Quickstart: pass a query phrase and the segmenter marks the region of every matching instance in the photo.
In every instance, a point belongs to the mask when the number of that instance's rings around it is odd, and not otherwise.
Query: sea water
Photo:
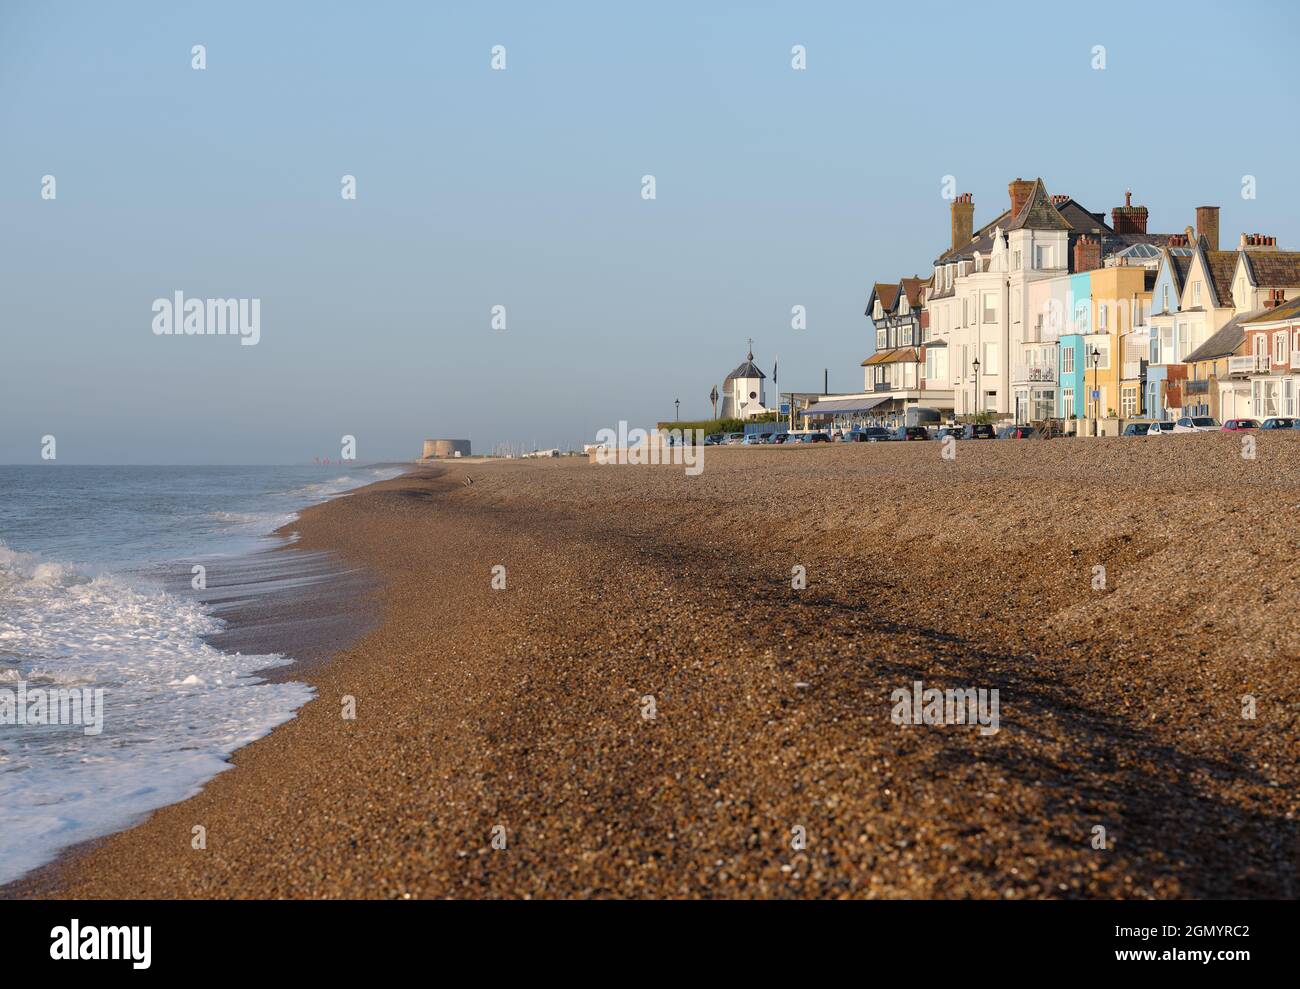
[[[400,469],[327,466],[279,467],[90,467],[0,465],[0,713],[6,696],[53,690],[102,691],[102,731],[89,734],[81,724],[22,724],[12,716],[0,722],[0,883],[11,881],[76,843],[127,827],[158,807],[187,798],[229,765],[228,755],[286,721],[313,694],[303,683],[267,683],[254,673],[291,661],[285,656],[226,654],[203,641],[223,624],[197,596],[164,584],[163,575],[222,566],[220,562],[273,545],[267,537],[303,508],[340,492],[400,473]]]

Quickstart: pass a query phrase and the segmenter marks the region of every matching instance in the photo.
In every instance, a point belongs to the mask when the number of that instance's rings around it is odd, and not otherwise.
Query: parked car
[[[1296,419],[1287,417],[1268,417],[1260,424],[1259,428],[1264,430],[1285,429],[1293,429],[1300,428],[1300,419]]]
[[[723,442],[724,445],[738,445],[742,444],[745,438],[745,434],[742,432],[727,433]]]
[[[1253,419],[1245,418],[1227,419],[1221,428],[1224,431],[1242,431],[1261,428],[1259,422]]]
[[[804,442],[819,443],[826,443],[830,442],[830,437],[827,433],[821,432],[813,432],[805,436]]]
[[[719,433],[707,435],[705,441],[705,446],[720,445],[725,441],[725,434]]]
[[[850,434],[853,442],[882,442],[890,440],[891,436],[890,431],[883,427],[875,426],[863,427]]]
[[[1221,425],[1214,417],[1202,416],[1189,417],[1183,416],[1174,422],[1173,433],[1195,433],[1221,430]]]
[[[998,438],[1003,439],[1023,439],[1035,437],[1036,433],[1033,427],[1025,425],[1014,425],[1003,428],[998,434]]]
[[[1154,424],[1146,422],[1134,422],[1126,425],[1121,434],[1123,436],[1145,436]]]
[[[899,426],[894,431],[891,438],[896,441],[912,441],[929,440],[930,436],[926,428],[922,426]]]
[[[762,445],[764,442],[764,437],[760,434],[746,434],[742,441],[742,445]]]
[[[950,437],[957,439],[963,438],[963,427],[955,426],[944,426],[936,430],[933,437],[941,440]]]
[[[1148,437],[1165,435],[1173,432],[1175,423],[1170,420],[1151,422],[1146,434]]]
[[[992,424],[983,423],[979,424],[965,424],[961,437],[963,439],[996,439],[996,433]]]

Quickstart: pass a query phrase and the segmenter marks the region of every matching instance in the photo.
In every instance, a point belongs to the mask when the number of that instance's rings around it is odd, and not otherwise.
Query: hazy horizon
[[[706,418],[709,390],[745,357],[747,337],[768,377],[779,357],[781,390],[809,390],[858,391],[872,345],[863,311],[871,282],[925,272],[950,238],[944,175],[974,195],[977,225],[1005,209],[1010,179],[1042,176],[1048,188],[1108,214],[1128,190],[1149,209],[1151,231],[1182,231],[1200,204],[1221,205],[1221,246],[1234,247],[1240,230],[1276,235],[1282,248],[1300,248],[1300,209],[1290,174],[1298,143],[1289,113],[1300,79],[1290,48],[1299,16],[1292,5],[1265,4],[1259,17],[1227,17],[1214,4],[1092,6],[1082,11],[995,3],[874,8],[838,4],[658,5],[635,16],[596,4],[449,9],[399,3],[376,8],[146,3],[128,8],[8,4],[0,12],[0,124],[9,139],[0,167],[0,260],[9,276],[0,298],[0,463],[39,464],[43,436],[56,436],[58,464],[300,464],[339,456],[342,436],[355,436],[358,463],[415,459],[425,437],[469,438],[478,454],[499,444],[576,447],[601,428],[666,420]],[[153,333],[154,303],[175,296],[260,300],[259,341]],[[794,305],[807,307],[807,330],[790,328]],[[792,46],[806,46],[806,70],[791,69]],[[493,306],[506,306],[506,330],[491,328]],[[1241,198],[1244,175],[1255,176],[1257,199]],[[656,199],[642,199],[642,176],[655,176]],[[192,69],[192,46],[204,45],[206,68]],[[340,195],[345,175],[355,176],[356,200]],[[45,175],[56,178],[56,199],[41,198]],[[505,46],[506,69],[491,68],[496,45]],[[1105,70],[1093,69],[1095,45],[1105,46]],[[1251,60],[1217,58],[1216,51],[1252,52]]]

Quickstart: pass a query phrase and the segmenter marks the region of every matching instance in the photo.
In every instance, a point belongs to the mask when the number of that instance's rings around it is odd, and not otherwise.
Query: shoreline
[[[267,683],[308,682],[309,673],[327,663],[336,652],[357,641],[380,621],[375,595],[380,582],[364,569],[345,565],[327,550],[303,550],[294,539],[300,516],[263,536],[274,543],[222,561],[220,580],[198,594],[191,590],[191,573],[183,567],[160,577],[163,590],[198,599],[224,626],[220,631],[202,636],[203,641],[224,653],[281,654],[288,662],[250,673]],[[168,805],[144,812],[141,819],[129,827],[67,846],[52,859],[15,880],[0,885],[0,899],[18,899],[51,894],[75,863],[110,838],[139,826]],[[385,482],[377,480],[330,496],[323,504]],[[397,463],[378,463],[367,468],[408,467],[408,473],[419,468]],[[200,791],[221,775],[227,770],[200,784]]]
[[[1297,790],[1295,623],[1276,623],[1300,601],[1300,585],[1280,569],[1295,544],[1284,519],[1240,512],[1241,494],[1300,501],[1300,436],[1261,445],[1260,467],[1241,461],[1231,438],[1208,436],[1154,449],[1120,441],[964,445],[955,467],[925,444],[780,451],[710,451],[704,473],[552,462],[451,465],[373,484],[302,512],[296,549],[331,552],[378,575],[382,621],[301,678],[318,691],[296,718],[239,751],[201,793],[91,847],[43,895],[78,897],[1268,897],[1296,896]],[[1000,687],[1003,723],[997,735],[891,724],[890,692],[918,680],[941,687]],[[1188,570],[1218,553],[1263,600],[1202,586]],[[1099,522],[1068,510],[1082,496],[1118,506]],[[1106,565],[1113,586],[1090,594],[1090,567]],[[1238,697],[1259,694],[1259,720],[1242,720]],[[193,824],[207,827],[207,850],[188,847]],[[1088,844],[1097,823],[1112,835],[1104,852]],[[791,566],[807,567],[807,590],[791,589]],[[494,565],[507,565],[507,589],[490,589]],[[342,697],[356,697],[357,719],[340,717]],[[793,828],[806,829],[807,849],[791,848]],[[1015,502],[1004,497],[1008,477],[1021,481]],[[863,498],[866,492],[907,492],[907,498]],[[1162,518],[1144,511],[1161,498]]]

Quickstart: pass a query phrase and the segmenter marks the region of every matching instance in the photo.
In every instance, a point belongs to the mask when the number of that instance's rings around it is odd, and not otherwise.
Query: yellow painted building
[[[1107,338],[1106,359],[1098,364],[1096,375],[1104,406],[1098,410],[1102,417],[1138,418],[1146,412],[1142,407],[1144,388],[1143,374],[1149,351],[1148,319],[1155,272],[1139,265],[1096,268],[1090,272],[1091,310],[1091,332]],[[1086,384],[1092,393],[1094,373],[1090,362]]]

